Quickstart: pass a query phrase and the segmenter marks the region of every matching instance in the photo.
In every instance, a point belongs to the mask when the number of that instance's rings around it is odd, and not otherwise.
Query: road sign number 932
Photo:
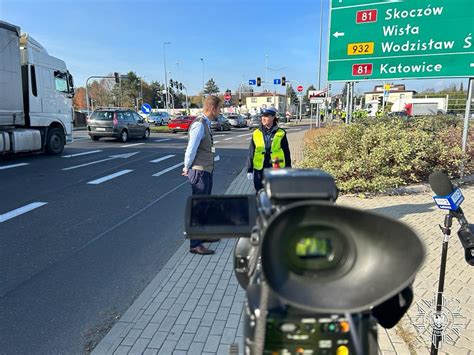
[[[374,42],[363,42],[361,43],[352,43],[348,44],[347,49],[347,55],[356,55],[373,54],[374,52]]]

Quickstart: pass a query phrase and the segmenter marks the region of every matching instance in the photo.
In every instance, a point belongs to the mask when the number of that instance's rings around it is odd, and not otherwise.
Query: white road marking
[[[3,170],[17,167],[29,165],[29,163],[20,163],[16,164],[3,166],[0,166],[0,170]]]
[[[150,161],[152,163],[157,163],[173,157],[176,155],[166,155],[166,156]]]
[[[92,162],[79,165],[66,168],[61,169],[64,171],[66,171],[71,170],[83,167],[96,164],[115,159],[120,158],[126,159],[134,155],[139,153],[140,152],[136,152],[132,153],[128,153],[110,156],[111,157],[107,158],[98,161],[94,161]]]
[[[33,210],[37,208],[41,207],[47,204],[46,202],[34,202],[6,213],[0,215],[0,223],[2,223],[8,220]]]
[[[134,143],[136,144],[131,144],[120,146],[123,148],[130,147],[140,145],[146,144],[144,143]]]
[[[219,137],[226,136],[222,134],[220,135],[213,135],[213,137]]]
[[[168,138],[164,138],[166,139],[160,139],[153,141],[156,142],[160,142],[169,141],[172,139]]]
[[[157,173],[152,175],[152,176],[157,177],[162,175],[179,167],[183,165],[183,163],[179,163],[179,164],[174,165]]]
[[[223,139],[225,140],[225,141],[233,139],[235,137],[230,137],[228,138]]]
[[[100,184],[104,182],[115,178],[126,174],[131,172],[134,170],[126,169],[110,175],[94,180],[87,183],[87,184],[91,184],[95,185]]]
[[[214,141],[214,144],[220,143],[220,141]]]
[[[236,137],[242,137],[254,134],[252,133],[248,133],[246,134],[239,135]]]
[[[93,151],[87,151],[85,152],[62,156],[64,158],[68,158],[80,156],[92,154],[102,152],[102,150],[97,150]]]

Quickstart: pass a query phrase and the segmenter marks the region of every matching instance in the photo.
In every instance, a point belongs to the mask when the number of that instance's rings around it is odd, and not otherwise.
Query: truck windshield
[[[113,112],[101,111],[96,111],[92,113],[91,118],[91,119],[96,120],[112,120],[113,118]]]

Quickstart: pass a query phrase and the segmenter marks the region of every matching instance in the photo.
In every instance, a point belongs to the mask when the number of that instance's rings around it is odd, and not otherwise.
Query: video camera
[[[393,327],[407,311],[413,299],[411,284],[425,257],[424,245],[409,227],[393,219],[365,211],[334,205],[339,194],[333,178],[321,170],[276,169],[264,171],[264,188],[256,195],[193,196],[188,199],[185,216],[186,238],[197,239],[239,238],[234,249],[234,270],[239,283],[246,291],[244,335],[244,354],[378,354],[376,323],[388,328]]]

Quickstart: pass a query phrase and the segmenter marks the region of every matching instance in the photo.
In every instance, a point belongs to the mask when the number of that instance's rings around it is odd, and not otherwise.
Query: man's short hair
[[[219,97],[214,95],[211,95],[207,96],[204,102],[204,109],[206,109],[206,110],[211,108],[218,109],[221,102],[221,101]]]

